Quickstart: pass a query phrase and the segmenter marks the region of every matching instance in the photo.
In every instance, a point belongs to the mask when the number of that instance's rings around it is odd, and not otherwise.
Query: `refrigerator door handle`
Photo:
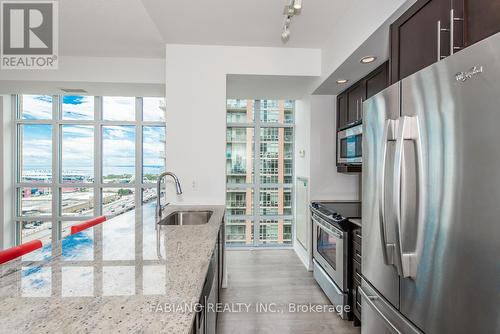
[[[423,246],[423,216],[424,204],[423,191],[424,183],[422,149],[420,130],[416,116],[411,117],[403,116],[400,120],[400,125],[397,138],[394,165],[393,194],[393,201],[395,225],[396,251],[396,265],[399,275],[404,278],[415,278]],[[404,143],[405,140],[411,140],[415,142],[417,155],[418,200],[417,235],[415,249],[410,252],[404,252],[403,241],[405,239],[402,232],[401,215],[401,209],[404,204],[401,199],[402,170]]]
[[[402,332],[398,330],[398,329],[387,317],[377,306],[374,301],[378,300],[381,297],[374,295],[369,295],[365,292],[361,286],[358,286],[358,291],[363,299],[365,299],[368,305],[375,310],[380,317],[390,326],[394,333],[401,334],[402,334]]]
[[[381,181],[379,198],[380,198],[379,205],[379,227],[380,231],[382,252],[385,265],[394,265],[394,259],[395,245],[391,243],[387,243],[386,230],[386,223],[387,219],[385,209],[386,200],[385,199],[386,196],[385,191],[385,175],[386,163],[387,149],[389,138],[394,141],[395,125],[398,121],[389,119],[384,122],[382,157],[382,161],[381,172],[379,177]]]

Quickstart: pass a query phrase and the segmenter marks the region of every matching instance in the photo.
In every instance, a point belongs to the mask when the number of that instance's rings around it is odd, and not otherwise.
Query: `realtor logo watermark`
[[[0,69],[58,69],[58,5],[57,1],[0,1],[1,34]]]

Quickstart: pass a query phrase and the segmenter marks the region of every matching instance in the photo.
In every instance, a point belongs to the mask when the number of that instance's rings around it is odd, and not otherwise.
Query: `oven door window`
[[[337,239],[334,235],[330,234],[318,226],[317,243],[317,250],[320,255],[331,265],[334,270],[336,270],[336,265],[337,243]]]

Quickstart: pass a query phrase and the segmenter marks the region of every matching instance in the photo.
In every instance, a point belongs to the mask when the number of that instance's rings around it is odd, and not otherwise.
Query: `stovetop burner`
[[[361,218],[361,201],[329,201],[327,202],[312,202],[311,205],[314,210],[319,213],[326,218],[334,222],[339,223],[343,222],[350,218]]]

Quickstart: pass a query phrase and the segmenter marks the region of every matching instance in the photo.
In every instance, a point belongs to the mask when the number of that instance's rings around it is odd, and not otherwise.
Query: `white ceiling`
[[[230,45],[243,46],[284,46],[280,39],[284,5],[290,0],[212,0],[208,1],[194,0],[142,0],[146,9],[156,24],[165,41],[169,43]],[[337,0],[304,0],[302,13],[292,19],[291,29],[292,33],[290,41],[285,45],[291,47],[321,47],[334,24],[335,18],[341,15],[348,7],[352,6],[353,1]]]
[[[59,2],[59,51],[61,55],[80,56],[115,57],[163,57],[165,47],[163,39],[140,0],[64,0]]]
[[[282,43],[280,37],[283,7],[288,0],[213,0],[209,1],[193,0],[65,0],[60,2],[60,51],[61,55],[132,57],[164,57],[165,43],[221,45],[295,47],[320,48],[331,34],[337,18],[346,14],[356,1],[332,0],[304,0],[302,14],[293,18],[291,28],[292,33],[290,41],[286,44]]]

